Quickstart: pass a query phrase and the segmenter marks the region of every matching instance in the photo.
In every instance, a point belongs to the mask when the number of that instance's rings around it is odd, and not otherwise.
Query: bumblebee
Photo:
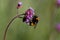
[[[35,26],[34,28],[36,28],[36,25],[37,25],[39,21],[39,17],[36,15],[34,15],[32,19],[32,20],[29,21],[29,26]],[[24,23],[26,21],[26,17],[24,17],[23,20]]]
[[[36,16],[33,16],[32,20],[30,22],[30,26],[33,26],[37,24],[39,20],[38,16],[34,15]]]

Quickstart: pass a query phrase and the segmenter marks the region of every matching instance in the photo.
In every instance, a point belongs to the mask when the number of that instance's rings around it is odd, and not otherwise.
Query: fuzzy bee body
[[[34,15],[30,23],[30,26],[35,26],[38,22],[40,20],[36,19],[39,17],[35,15]]]
[[[35,26],[39,21],[39,20],[38,16],[34,15],[32,19],[33,20],[29,20],[29,25],[31,26]],[[26,21],[26,17],[24,17],[23,20],[24,23]]]

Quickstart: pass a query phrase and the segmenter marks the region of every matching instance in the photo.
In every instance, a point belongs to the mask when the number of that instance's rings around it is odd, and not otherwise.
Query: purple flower
[[[25,12],[26,16],[25,14],[26,17],[26,21],[24,22],[29,23],[31,19],[32,19],[34,14],[35,14],[34,11],[35,10],[31,7]],[[27,22],[27,20],[28,20],[28,21]]]
[[[60,24],[59,22],[56,26],[56,29],[59,33],[60,31]]]
[[[22,2],[18,2],[17,9],[18,9],[22,6]]]
[[[60,7],[60,0],[57,0],[57,7]]]
[[[30,7],[25,13],[26,13],[26,17],[30,19],[31,18],[32,18],[35,13],[34,14],[34,9]]]

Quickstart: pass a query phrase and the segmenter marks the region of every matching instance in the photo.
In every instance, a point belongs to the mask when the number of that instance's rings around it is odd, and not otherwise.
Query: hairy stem
[[[16,18],[20,18],[21,15],[25,15],[24,14],[20,14],[16,16],[9,22],[9,23],[6,28],[4,33],[4,37],[3,40],[6,40],[6,34],[8,29],[10,25]]]

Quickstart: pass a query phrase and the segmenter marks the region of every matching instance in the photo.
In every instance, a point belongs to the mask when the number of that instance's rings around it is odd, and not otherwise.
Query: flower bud
[[[17,9],[18,9],[22,6],[22,2],[18,2]]]

